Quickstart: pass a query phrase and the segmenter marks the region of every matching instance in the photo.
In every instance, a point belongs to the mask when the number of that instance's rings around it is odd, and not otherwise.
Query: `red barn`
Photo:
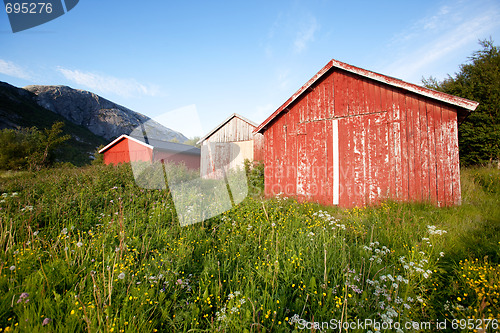
[[[344,207],[362,206],[379,202],[387,198],[406,201],[432,202],[438,205],[460,204],[461,198],[457,121],[462,120],[478,106],[477,102],[435,91],[337,61],[333,59],[257,128],[254,132],[264,134],[265,192],[267,196],[282,194],[328,205],[338,205]]]
[[[104,154],[104,164],[114,164],[141,161],[158,161],[162,160],[175,163],[182,163],[191,169],[200,169],[200,149],[188,145],[152,139],[148,139],[147,143],[136,138],[126,135],[122,135],[100,150],[99,153]]]

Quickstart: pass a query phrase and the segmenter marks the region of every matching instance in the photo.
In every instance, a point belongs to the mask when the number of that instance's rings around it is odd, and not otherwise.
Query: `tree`
[[[193,146],[197,148],[200,148],[201,146],[201,144],[198,144],[198,142],[200,139],[200,137],[198,136],[194,136],[196,137],[191,138],[184,142],[184,144]]]
[[[100,150],[106,146],[102,145],[99,145],[101,146],[97,147],[93,154],[92,165],[100,165],[104,164],[104,154],[99,153]]]
[[[453,77],[449,76],[440,83],[435,78],[423,79],[423,83],[426,87],[479,102],[480,104],[458,128],[460,153],[460,160],[462,165],[467,165],[500,163],[500,48],[494,45],[492,39],[479,41],[483,49],[473,53],[468,62],[460,66],[460,71]]]
[[[69,135],[61,135],[64,122],[55,122],[50,129],[39,130],[37,127],[12,129],[5,129],[0,131],[0,141],[2,144],[0,147],[0,169],[9,169],[18,170],[22,169],[37,170],[48,166],[53,162],[54,158],[53,152],[63,143],[69,139]]]

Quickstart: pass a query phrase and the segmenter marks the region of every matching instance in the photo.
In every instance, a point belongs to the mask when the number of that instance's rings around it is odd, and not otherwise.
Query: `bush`
[[[245,158],[244,164],[248,182],[248,189],[249,187],[248,193],[250,196],[257,197],[264,195],[264,163],[259,161],[251,161]]]
[[[5,129],[0,131],[0,141],[2,144],[0,147],[0,169],[7,170],[20,170],[27,169],[31,171],[38,170],[51,165],[54,161],[53,153],[61,144],[69,139],[69,135],[60,136],[64,122],[55,122],[50,129],[39,130],[35,127],[14,129]]]
[[[103,165],[104,163],[104,154],[99,153],[99,152],[103,147],[104,149],[104,145],[99,145],[101,146],[97,147],[93,154],[91,164],[94,165]]]

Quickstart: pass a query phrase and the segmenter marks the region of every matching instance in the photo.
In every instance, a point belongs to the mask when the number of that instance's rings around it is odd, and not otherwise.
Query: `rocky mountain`
[[[40,129],[50,128],[56,122],[61,121],[65,123],[63,130],[64,134],[69,134],[71,137],[58,152],[57,159],[60,162],[70,162],[75,165],[81,165],[88,164],[91,160],[93,154],[98,146],[107,144],[108,140],[94,134],[86,128],[75,124],[67,120],[63,117],[40,106],[36,101],[36,95],[24,89],[13,86],[4,82],[0,82],[0,129],[8,128],[13,129],[20,127],[36,127]]]
[[[104,138],[109,141],[123,134],[129,134],[135,129],[139,127],[143,127],[149,137],[161,140],[168,141],[175,139],[179,142],[184,142],[189,139],[182,134],[166,127],[146,116],[119,105],[88,91],[71,88],[67,86],[51,86],[32,85],[22,88],[35,95],[35,101],[42,107],[62,116],[73,123],[87,128],[93,133]]]
[[[22,89],[0,81],[0,129],[35,126],[40,129],[49,128],[57,121],[62,121],[66,124],[63,129],[64,134],[69,134],[71,138],[58,153],[57,159],[61,162],[70,162],[75,165],[83,165],[89,163],[98,146],[107,144],[113,139],[123,134],[129,134],[135,129],[139,127],[140,131],[133,131],[141,133],[145,131],[149,138],[169,141],[175,139],[179,142],[184,142],[188,139],[182,134],[167,128],[156,122],[148,117],[119,105],[90,92],[63,86],[29,86]]]

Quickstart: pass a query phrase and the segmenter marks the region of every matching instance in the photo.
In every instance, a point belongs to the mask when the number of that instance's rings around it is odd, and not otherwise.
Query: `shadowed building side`
[[[183,164],[190,169],[198,170],[200,167],[200,159],[201,153],[200,149],[192,146],[176,143],[157,140],[149,139],[147,143],[136,138],[125,135],[120,136],[98,152],[104,154],[104,164],[115,164],[141,161],[150,162],[163,161],[178,164]]]

